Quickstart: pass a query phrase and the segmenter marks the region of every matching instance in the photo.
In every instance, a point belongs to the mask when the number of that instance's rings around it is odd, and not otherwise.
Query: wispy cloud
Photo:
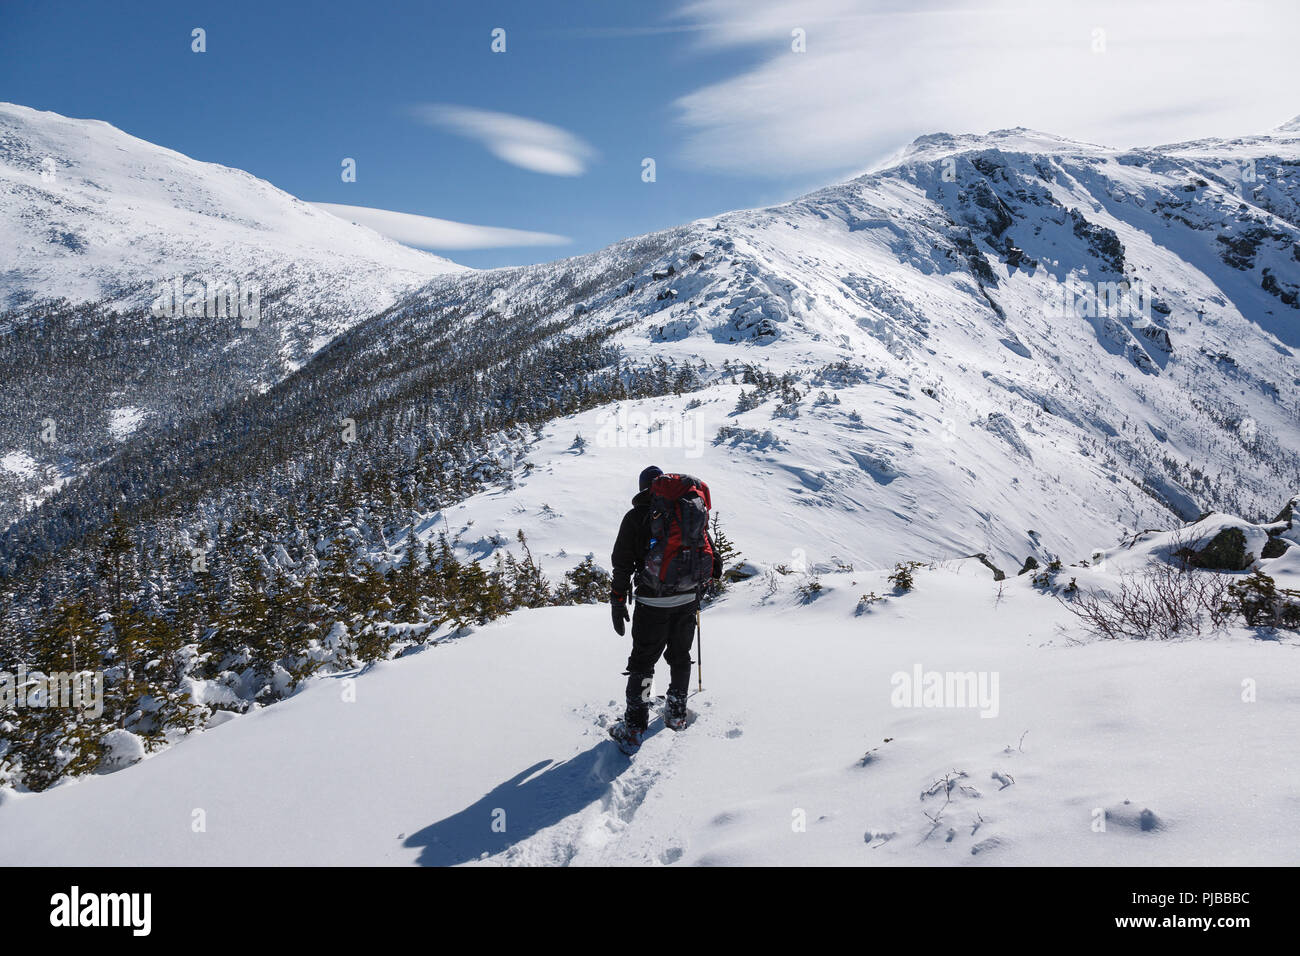
[[[561,176],[578,176],[585,172],[588,163],[596,157],[596,151],[579,137],[559,127],[526,117],[453,105],[428,104],[414,108],[413,113],[420,121],[478,142],[494,155],[506,162],[536,172]]]
[[[476,225],[437,218],[374,208],[330,203],[312,203],[318,208],[349,221],[359,223],[403,244],[426,249],[449,250],[470,250],[495,248],[563,245],[571,242],[569,238],[554,234],[499,227]]]
[[[1228,18],[1213,0],[1086,0],[1061,5],[1018,0],[883,2],[867,8],[856,0],[690,0],[676,16],[700,27],[696,52],[751,50],[760,54],[753,65],[730,77],[683,95],[675,105],[686,133],[685,158],[702,167],[778,177],[859,169],[921,134],[940,131],[956,133],[1025,126],[1082,140],[1118,146],[1147,145],[1206,136],[1265,132],[1295,111],[1293,38],[1300,32],[1300,6],[1292,0],[1243,0]],[[794,52],[792,30],[804,31],[807,52]]]

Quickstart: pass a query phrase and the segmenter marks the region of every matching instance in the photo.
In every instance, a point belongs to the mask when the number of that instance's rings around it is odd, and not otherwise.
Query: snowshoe
[[[686,695],[679,696],[671,693],[667,695],[663,712],[663,719],[666,727],[675,731],[679,731],[685,728],[688,723],[687,699]]]
[[[629,724],[626,719],[621,719],[610,727],[608,731],[609,735],[623,753],[630,756],[638,751],[644,738],[644,731]]]

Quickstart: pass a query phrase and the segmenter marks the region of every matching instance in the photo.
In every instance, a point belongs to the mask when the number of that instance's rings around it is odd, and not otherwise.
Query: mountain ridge
[[[395,243],[366,228],[341,221],[241,169],[198,160],[133,136],[103,121],[80,120],[0,102],[0,213],[8,223],[3,252],[14,265],[0,283],[8,308],[41,297],[104,301],[124,307],[152,300],[152,286],[177,274],[192,275],[218,271],[239,278],[258,274],[268,293],[280,283],[291,260],[325,269],[331,257],[349,257],[354,271],[352,281],[363,288],[353,311],[375,310],[393,302],[399,293],[438,273],[465,269],[445,259]],[[341,262],[332,265],[340,277],[345,273]],[[377,268],[391,272],[390,279],[374,273]],[[243,248],[256,249],[256,255],[240,255]]]
[[[477,316],[532,314],[556,327],[601,334],[607,329],[628,361],[643,366],[664,354],[689,354],[717,368],[737,358],[812,382],[821,368],[847,362],[872,403],[900,394],[907,404],[888,413],[907,423],[813,468],[775,469],[796,481],[777,498],[847,484],[852,508],[902,515],[892,497],[906,484],[867,478],[872,474],[908,474],[937,502],[959,494],[944,481],[968,482],[997,459],[991,448],[1008,448],[1034,472],[1050,460],[1052,473],[1078,472],[1078,459],[1122,462],[1121,467],[1085,468],[1089,481],[1071,492],[1071,508],[1092,511],[1087,537],[1101,536],[1117,514],[1132,511],[1132,524],[1156,520],[1161,509],[1186,520],[1209,508],[1256,514],[1289,491],[1296,466],[1296,437],[1295,284],[1288,263],[1296,238],[1290,139],[1276,141],[1280,155],[1263,162],[1256,142],[1242,148],[1263,167],[1251,183],[1222,151],[1200,158],[1087,146],[1081,156],[1061,137],[1012,128],[981,137],[932,134],[914,158],[773,207],[720,214],[552,263],[437,276],[383,313],[334,338],[335,359],[378,348],[377,359],[422,334],[423,315],[454,311],[463,323]],[[956,539],[935,510],[926,546],[986,550],[1008,560],[1026,547],[1022,529],[980,530],[1001,507],[992,500],[969,508]],[[1074,283],[1085,290],[1132,284],[1147,288],[1143,315],[1064,314],[1057,303]],[[883,540],[908,540],[914,520],[892,517]],[[1021,152],[1005,147],[1042,143],[1045,135],[1055,152]],[[1083,372],[1100,364],[1113,376],[1105,387]],[[1226,442],[1245,451],[1242,463],[1215,452]],[[736,412],[735,428],[774,413]],[[1272,478],[1250,472],[1247,462],[1284,471]],[[959,460],[978,445],[979,469]],[[777,416],[775,431],[799,426]],[[803,452],[811,462],[824,459],[812,446]]]

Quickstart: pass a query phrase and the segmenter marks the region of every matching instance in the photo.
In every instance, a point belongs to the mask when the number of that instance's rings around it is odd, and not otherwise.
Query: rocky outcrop
[[[1006,578],[1006,574],[989,559],[986,553],[982,552],[966,556],[978,561],[993,572],[993,577],[994,581],[1001,581]]]
[[[1205,546],[1198,550],[1190,548],[1184,549],[1182,554],[1192,566],[1208,570],[1237,571],[1247,570],[1255,561],[1255,555],[1247,551],[1247,537],[1240,527],[1226,527],[1215,534]]]
[[[1125,270],[1125,249],[1116,232],[1110,229],[1090,222],[1076,209],[1071,209],[1069,214],[1072,221],[1072,230],[1075,236],[1084,240],[1090,252],[1096,257],[1111,271],[1118,274],[1123,274]]]

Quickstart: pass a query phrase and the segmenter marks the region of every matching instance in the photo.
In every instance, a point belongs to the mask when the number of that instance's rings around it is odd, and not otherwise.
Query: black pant
[[[670,669],[669,693],[684,696],[689,692],[692,660],[690,654],[695,632],[697,601],[671,608],[654,607],[637,603],[632,618],[633,649],[625,672],[628,676],[626,697],[630,710],[647,707],[655,666],[661,656],[668,662]]]

